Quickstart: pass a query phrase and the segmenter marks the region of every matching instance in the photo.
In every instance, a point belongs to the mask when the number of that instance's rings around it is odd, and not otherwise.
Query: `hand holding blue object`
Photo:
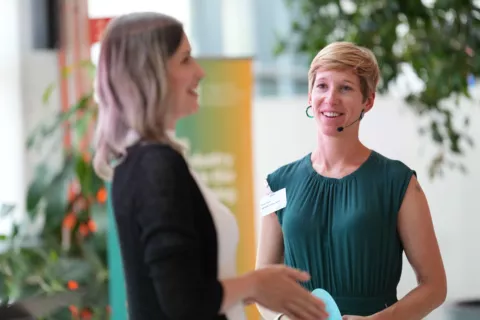
[[[326,320],[342,320],[342,317],[338,307],[335,301],[331,295],[326,291],[318,288],[312,291],[312,294],[316,297],[322,300],[325,304],[325,309],[329,316]]]

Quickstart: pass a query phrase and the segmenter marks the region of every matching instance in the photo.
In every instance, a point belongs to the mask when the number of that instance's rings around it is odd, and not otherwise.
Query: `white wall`
[[[0,159],[0,203],[11,203],[17,206],[15,213],[16,218],[20,219],[25,216],[25,200],[24,196],[27,186],[33,175],[33,166],[46,151],[42,149],[42,153],[26,153],[25,142],[27,136],[35,126],[52,115],[55,111],[59,110],[59,100],[58,96],[53,96],[52,103],[48,106],[42,105],[42,95],[48,84],[58,80],[58,70],[56,62],[56,53],[52,50],[39,50],[33,48],[32,33],[32,9],[30,0],[17,0],[15,1],[8,1],[2,6],[0,24],[0,43],[4,44],[0,52],[0,145],[2,152]],[[10,231],[11,225],[8,219],[0,218],[0,234]],[[59,151],[57,147],[57,155]]]
[[[162,12],[162,13],[171,15],[183,22],[187,35],[190,31],[190,0],[177,0],[173,2],[145,0],[137,0],[133,1],[123,0],[104,0],[100,1],[96,0],[88,0],[88,6],[89,16],[93,18],[112,17],[127,13],[147,11]]]
[[[455,171],[433,181],[429,180],[426,169],[433,154],[430,140],[418,138],[417,129],[420,122],[401,100],[393,97],[377,97],[375,105],[362,121],[361,128],[361,138],[366,145],[389,157],[399,159],[417,171],[419,180],[428,198],[447,273],[449,286],[448,300],[452,301],[461,298],[480,297],[480,231],[480,205],[477,188],[480,183],[480,148],[471,150],[464,159],[467,166],[470,171],[468,175],[463,175]],[[297,159],[310,152],[315,145],[316,129],[313,121],[305,116],[306,98],[300,97],[287,100],[255,100],[254,105],[254,139],[256,200],[257,206],[263,191],[263,180],[266,175],[281,165]],[[478,106],[480,90],[476,90],[476,108],[472,103],[459,109],[459,113],[469,112],[472,122],[470,134],[480,144],[480,110]],[[415,275],[405,259],[404,271],[399,288],[399,296],[403,296],[415,286]],[[442,316],[437,313],[428,318],[438,320]],[[257,209],[257,230],[259,226],[259,213]]]
[[[0,51],[0,147],[2,151],[0,159],[0,206],[3,204],[17,204],[23,191],[23,151],[21,143],[23,140],[23,119],[21,89],[21,48],[20,39],[13,30],[18,30],[20,25],[20,4],[16,1],[8,1],[2,4],[2,19],[0,19],[0,43],[2,43],[2,48]],[[9,232],[10,228],[10,224],[5,222],[5,220],[0,220],[0,233]]]

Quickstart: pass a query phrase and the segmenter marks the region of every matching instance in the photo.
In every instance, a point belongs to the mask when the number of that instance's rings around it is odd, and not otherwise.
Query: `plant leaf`
[[[47,105],[50,100],[50,98],[52,94],[55,90],[56,89],[56,85],[57,84],[53,83],[49,85],[48,85],[46,89],[43,93],[42,98],[42,104]]]
[[[12,204],[2,204],[0,208],[0,218],[4,218],[9,215],[10,215],[13,210],[14,210],[16,206]]]

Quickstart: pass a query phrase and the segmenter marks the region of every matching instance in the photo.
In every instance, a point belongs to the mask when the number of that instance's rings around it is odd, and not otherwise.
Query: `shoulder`
[[[391,200],[390,205],[392,205],[393,212],[398,213],[398,212],[405,197],[407,190],[413,181],[416,181],[416,172],[401,160],[390,158],[379,153],[375,152],[373,156],[374,160],[374,165],[369,173],[371,180],[373,178],[375,185],[382,190],[382,194]]]
[[[279,167],[267,175],[266,180],[266,187],[274,191],[280,189],[290,180],[295,177],[302,178],[301,173],[307,171],[310,157],[310,153],[301,158],[291,162],[283,165]]]
[[[127,155],[135,156],[142,160],[147,162],[149,161],[156,162],[158,161],[174,163],[181,163],[185,162],[184,157],[176,150],[169,145],[165,144],[157,143],[148,143],[134,146],[128,149]]]
[[[153,143],[147,144],[137,144],[128,148],[125,156],[121,162],[114,168],[114,181],[123,184],[130,184],[136,181],[142,181],[138,185],[140,186],[148,184],[163,184],[189,180],[188,176],[190,172],[185,159],[179,152],[167,144]]]
[[[374,161],[376,171],[380,173],[384,176],[391,178],[398,178],[400,177],[416,175],[416,171],[411,168],[404,162],[400,160],[391,158],[384,155],[375,151],[371,151],[373,152],[372,157]]]
[[[153,143],[149,143],[151,144],[135,145],[127,150],[127,159],[131,161],[132,165],[134,162],[140,171],[149,171],[153,173],[149,170],[169,172],[172,170],[188,169],[186,161],[182,154],[181,154],[170,146],[165,144]]]

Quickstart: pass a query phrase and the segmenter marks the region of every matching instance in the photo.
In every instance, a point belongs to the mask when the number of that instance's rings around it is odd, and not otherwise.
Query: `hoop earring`
[[[307,117],[312,118],[314,118],[314,116],[309,114],[309,110],[313,107],[310,106],[307,106],[306,110],[305,111],[305,112],[307,116]]]

